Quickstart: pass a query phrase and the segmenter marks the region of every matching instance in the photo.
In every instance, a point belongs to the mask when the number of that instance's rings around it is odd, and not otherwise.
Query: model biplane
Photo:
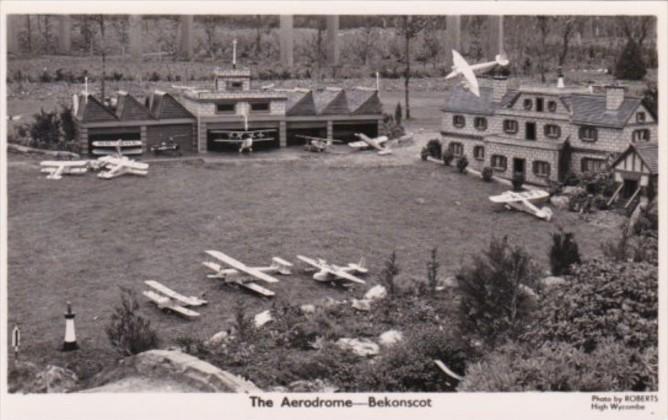
[[[507,191],[499,195],[489,197],[491,202],[504,204],[506,207],[531,214],[536,217],[548,221],[552,218],[552,210],[548,207],[538,208],[533,202],[546,200],[550,196],[547,191],[537,189],[535,190],[531,190],[518,192],[512,191]]]
[[[227,283],[233,283],[266,297],[275,296],[274,292],[261,286],[254,282],[251,278],[268,283],[277,283],[279,280],[269,275],[269,273],[275,273],[285,275],[291,274],[290,268],[293,264],[278,257],[273,257],[271,266],[264,267],[251,267],[219,251],[213,250],[206,250],[207,254],[230,268],[225,268],[216,262],[203,262],[203,265],[212,270],[215,274],[209,274],[208,277],[221,279]],[[243,277],[243,273],[252,278]]]
[[[57,180],[62,178],[62,175],[78,175],[86,173],[90,167],[88,160],[78,160],[76,161],[44,161],[40,162],[41,170],[42,173],[47,173],[47,179],[53,179]]]
[[[176,292],[164,285],[154,280],[149,280],[144,282],[153,290],[146,290],[142,292],[144,296],[157,305],[161,309],[173,312],[190,319],[200,317],[199,313],[185,307],[187,306],[200,306],[206,304],[206,301],[195,297],[187,297]]]
[[[211,141],[218,143],[239,144],[239,152],[247,151],[252,152],[253,143],[266,142],[272,142],[276,140],[276,129],[243,130],[230,130],[221,129],[217,130],[210,130],[210,134],[223,134],[225,137],[215,138]]]
[[[502,54],[496,56],[494,61],[487,62],[469,65],[463,57],[456,51],[452,49],[453,61],[452,71],[445,77],[446,80],[454,78],[460,75],[464,77],[463,84],[470,92],[479,97],[480,95],[479,87],[475,72],[478,71],[482,71],[490,69],[498,65],[503,66],[507,66],[509,62],[506,56]]]
[[[99,155],[103,156],[108,155],[118,155],[122,156],[135,155],[141,155],[143,152],[141,140],[124,140],[120,139],[118,140],[107,140],[93,141],[92,144],[93,147],[91,151],[92,155]]]
[[[135,161],[126,157],[106,156],[100,159],[99,159],[102,171],[98,175],[99,178],[106,179],[112,179],[127,174],[142,176],[146,176],[148,173],[149,164]]]
[[[319,270],[313,275],[313,279],[320,282],[324,282],[337,283],[346,286],[350,283],[365,284],[365,281],[353,275],[352,273],[361,274],[366,274],[369,270],[364,266],[365,264],[363,257],[358,264],[351,263],[346,266],[340,266],[328,263],[323,259],[314,259],[300,255],[296,257],[302,261]]]
[[[351,142],[347,144],[351,147],[359,150],[372,148],[378,151],[378,155],[386,155],[392,153],[391,149],[387,145],[389,138],[386,136],[381,136],[373,138],[369,137],[363,133],[355,133],[355,136],[361,140],[359,141]]]
[[[321,137],[317,137],[304,135],[296,135],[296,137],[306,140],[307,142],[304,147],[307,151],[320,153],[321,152],[326,152],[330,146],[335,143],[345,143],[341,140],[331,139]]]

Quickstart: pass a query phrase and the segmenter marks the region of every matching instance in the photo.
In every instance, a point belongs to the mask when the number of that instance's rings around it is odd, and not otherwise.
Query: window
[[[581,168],[582,172],[586,172],[593,173],[600,172],[605,166],[606,162],[604,159],[586,158],[582,158],[581,163]]]
[[[216,112],[219,113],[235,113],[235,103],[220,103],[216,104]]]
[[[557,125],[552,124],[548,124],[544,126],[544,133],[546,137],[556,139],[560,137],[561,135],[561,130],[559,126]]]
[[[476,160],[480,160],[480,161],[484,160],[484,155],[485,153],[484,146],[475,146],[473,149],[473,155]]]
[[[597,139],[597,129],[594,127],[584,126],[579,128],[579,137],[582,141],[591,142],[595,142]]]
[[[543,98],[536,98],[536,111],[539,112],[543,112],[543,108],[544,102]]]
[[[449,147],[450,151],[455,155],[453,156],[459,157],[463,155],[463,146],[461,143],[455,142],[450,142]]]
[[[550,173],[550,165],[548,162],[542,161],[534,161],[533,164],[533,171],[536,176],[541,177],[549,177]]]
[[[505,156],[499,155],[492,155],[491,160],[491,165],[494,170],[501,171],[505,171],[507,167],[507,159]]]
[[[238,91],[243,89],[243,83],[240,81],[227,81],[226,84],[226,89],[230,91]]]
[[[549,113],[550,112],[556,112],[557,110],[557,105],[556,101],[550,100],[549,102],[548,100],[548,105],[547,105]]]
[[[526,111],[531,110],[533,106],[533,102],[532,99],[528,98],[526,99],[524,99],[523,106]]]
[[[251,112],[268,112],[270,108],[270,106],[269,102],[256,102],[250,104],[250,108]]]
[[[518,129],[518,122],[515,120],[504,120],[503,123],[503,128],[504,132],[508,134],[512,134],[517,133]]]
[[[464,116],[460,115],[454,115],[453,118],[453,126],[458,128],[462,128],[466,126],[465,125],[466,121]]]
[[[637,113],[636,114],[636,122],[645,122],[646,120],[646,116],[644,112],[639,112]]]
[[[487,122],[486,118],[482,117],[476,117],[474,120],[474,125],[477,130],[482,131],[486,130],[487,128]]]
[[[649,129],[637,129],[639,130],[634,130],[632,134],[632,141],[633,143],[640,142],[648,142],[650,139],[650,133]]]
[[[534,122],[527,122],[525,125],[525,139],[528,140],[536,140],[536,123]]]

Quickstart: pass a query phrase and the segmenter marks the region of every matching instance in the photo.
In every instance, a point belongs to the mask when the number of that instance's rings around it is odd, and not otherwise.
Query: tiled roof
[[[606,110],[606,97],[601,95],[587,95],[575,94],[570,96],[569,102],[572,114],[571,122],[575,124],[601,126],[616,128],[623,128],[629,118],[640,104],[640,98],[626,97],[618,109],[613,111]]]
[[[171,119],[190,118],[194,118],[193,114],[189,111],[178,101],[168,93],[156,91],[151,94],[150,111],[154,118],[161,119]]]
[[[127,94],[118,94],[118,101],[116,107],[116,115],[118,119],[122,121],[145,120],[151,119],[151,116],[147,109],[132,96]]]
[[[637,144],[632,146],[643,161],[647,165],[650,170],[651,174],[658,174],[658,143],[645,143],[643,144]]]
[[[448,92],[445,106],[442,111],[453,112],[458,112],[472,114],[493,115],[495,108],[492,102],[492,93],[493,91],[491,87],[479,87],[480,97],[476,96],[468,90],[459,85],[454,87]]]
[[[83,122],[93,122],[114,121],[118,120],[114,112],[98,101],[94,96],[90,95],[89,94],[87,100],[85,95],[79,95],[79,108],[77,114],[78,119]]]
[[[288,93],[288,97],[286,109],[286,115],[316,115],[316,107],[313,99],[313,95],[311,91],[306,92],[300,91],[293,91]]]

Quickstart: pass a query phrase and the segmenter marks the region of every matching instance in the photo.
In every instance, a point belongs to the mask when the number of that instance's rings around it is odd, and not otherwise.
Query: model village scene
[[[650,16],[268,16],[12,15],[8,17],[7,97],[8,307],[9,388],[16,393],[108,392],[357,392],[656,391],[658,362],[658,153],[656,20]]]

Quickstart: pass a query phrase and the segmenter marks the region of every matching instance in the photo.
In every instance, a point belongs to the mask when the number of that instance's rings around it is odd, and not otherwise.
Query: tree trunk
[[[410,113],[409,92],[410,70],[410,37],[407,16],[405,19],[405,31],[406,29],[405,38],[405,57],[406,61],[405,74],[405,116],[406,116],[405,120],[409,120],[411,117]]]
[[[260,52],[261,48],[261,38],[262,20],[262,16],[257,14],[256,19],[256,33],[255,48],[255,52],[256,56]]]
[[[31,20],[31,16],[26,14],[27,39],[27,48],[29,53],[32,53],[32,35]]]
[[[100,27],[101,43],[102,65],[101,90],[101,98],[104,104],[105,94],[105,90],[106,68],[106,52],[105,33],[104,16],[100,14]]]

